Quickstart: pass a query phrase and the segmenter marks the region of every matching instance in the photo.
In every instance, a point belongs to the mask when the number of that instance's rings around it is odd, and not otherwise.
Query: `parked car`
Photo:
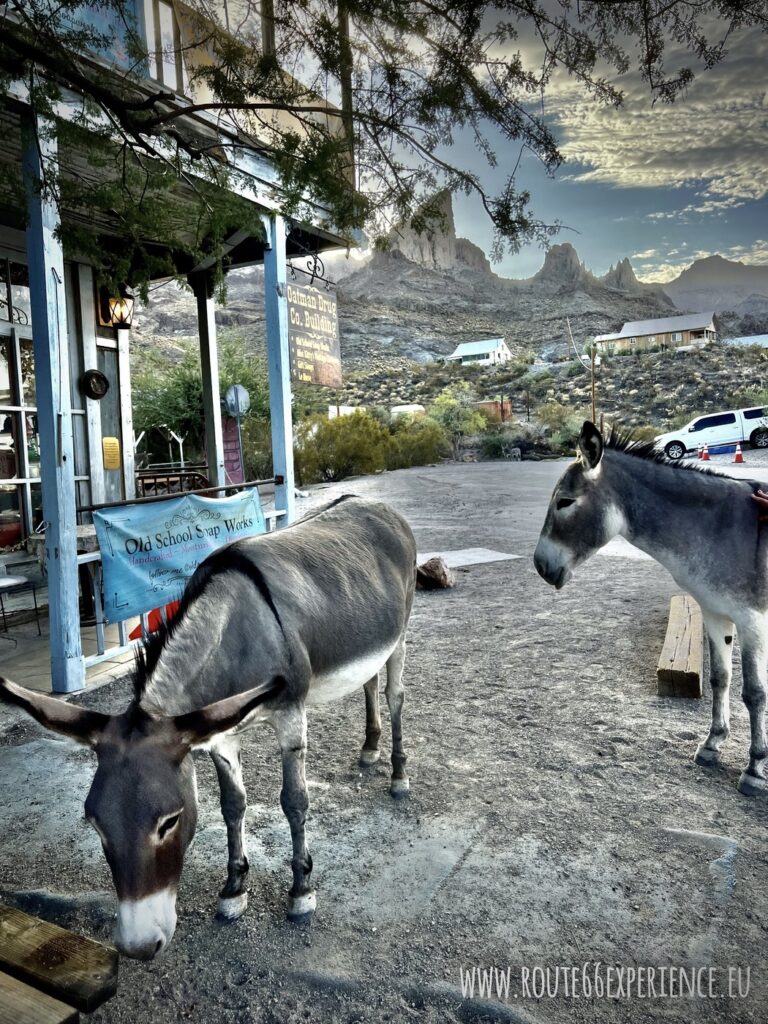
[[[674,460],[682,458],[686,453],[706,444],[710,448],[726,445],[747,442],[754,448],[768,448],[768,409],[761,407],[728,411],[715,414],[697,417],[684,426],[656,437],[655,442],[656,447],[664,451],[669,458]]]

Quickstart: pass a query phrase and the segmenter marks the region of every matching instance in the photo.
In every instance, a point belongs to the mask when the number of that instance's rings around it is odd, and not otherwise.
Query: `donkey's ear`
[[[110,716],[81,708],[55,698],[29,690],[0,676],[0,699],[21,708],[46,728],[60,733],[81,744],[93,746],[97,743],[104,729],[110,720]]]
[[[595,469],[602,458],[604,447],[602,435],[596,426],[590,421],[584,421],[578,440],[578,448],[585,465],[590,469]]]
[[[278,696],[285,688],[285,680],[281,677],[275,677],[271,681],[244,692],[208,705],[196,711],[176,716],[171,720],[181,743],[188,748],[203,744],[214,736],[225,732],[237,726],[259,705]]]

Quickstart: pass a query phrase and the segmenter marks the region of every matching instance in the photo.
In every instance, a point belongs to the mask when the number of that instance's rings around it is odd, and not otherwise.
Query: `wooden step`
[[[668,697],[702,697],[704,668],[704,629],[701,609],[695,600],[688,595],[677,595],[671,598],[668,626],[657,669],[658,695]]]
[[[0,1024],[78,1024],[79,1014],[75,1009],[41,992],[6,974],[0,972]]]
[[[119,957],[114,949],[75,934],[65,929],[4,905],[0,905],[0,970],[83,1012],[91,1012],[116,993]]]

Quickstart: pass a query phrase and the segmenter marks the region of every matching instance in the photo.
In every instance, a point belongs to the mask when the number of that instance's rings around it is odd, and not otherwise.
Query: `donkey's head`
[[[611,492],[602,479],[604,444],[602,435],[593,423],[586,421],[578,438],[578,458],[565,472],[555,487],[534,555],[535,568],[547,582],[559,589],[570,579],[574,569],[621,532],[623,519],[615,504]]]
[[[134,702],[124,714],[113,716],[90,711],[32,691],[0,678],[0,697],[26,711],[44,726],[94,749],[99,763],[85,803],[85,815],[100,837],[120,901],[115,940],[121,953],[146,960],[156,956],[172,938],[176,923],[175,900],[185,852],[195,832],[197,809],[195,773],[190,750],[239,725],[262,702],[278,695],[282,685],[281,679],[177,717],[151,717]]]

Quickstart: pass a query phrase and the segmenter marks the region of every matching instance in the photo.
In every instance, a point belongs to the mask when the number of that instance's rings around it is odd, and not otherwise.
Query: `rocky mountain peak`
[[[640,289],[640,283],[635,274],[631,262],[627,257],[618,262],[616,266],[611,265],[609,272],[600,280],[608,287],[617,289],[621,291],[636,291]]]
[[[432,269],[448,269],[457,263],[456,246],[456,235],[451,192],[445,189],[434,197],[418,211],[412,221],[398,225],[390,231],[388,238],[390,252],[397,252],[415,264]],[[413,226],[413,220],[424,229],[417,231]]]
[[[588,273],[580,260],[577,252],[571,243],[567,242],[551,246],[547,251],[542,268],[534,276],[533,281],[552,283],[564,286],[575,284],[584,278]]]

